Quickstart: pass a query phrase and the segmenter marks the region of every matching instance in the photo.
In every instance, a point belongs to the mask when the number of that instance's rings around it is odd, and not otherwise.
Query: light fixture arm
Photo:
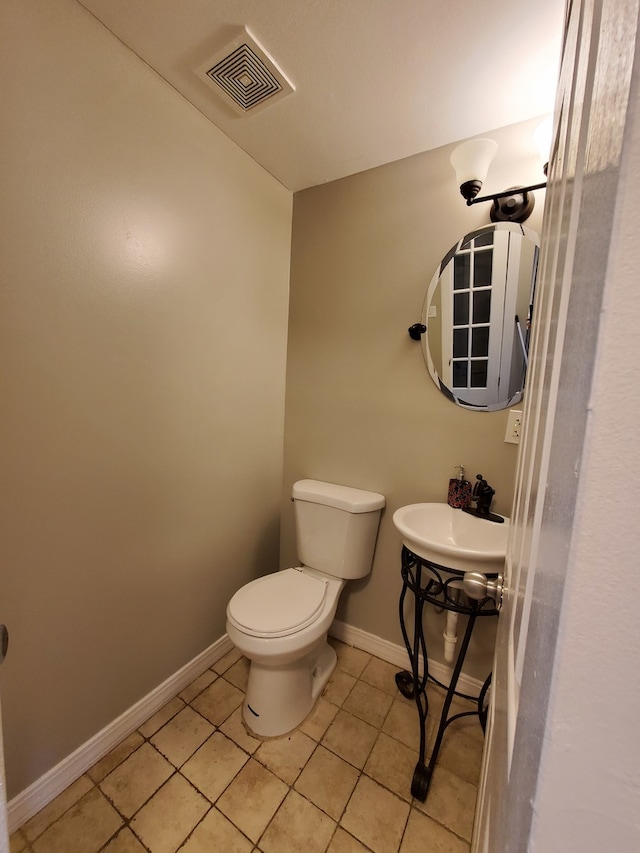
[[[512,188],[502,192],[481,197],[477,196],[473,198],[467,198],[466,201],[467,207],[481,202],[494,201],[511,196],[517,193],[522,195],[535,190],[546,188],[547,182],[541,183],[525,187]]]
[[[455,171],[460,192],[468,206],[483,202],[493,202],[490,217],[493,222],[508,221],[523,223],[531,214],[535,204],[534,191],[545,188],[547,183],[539,183],[525,187],[519,186],[512,186],[501,192],[480,197],[480,192],[488,174],[489,166],[497,152],[498,147],[494,140],[487,138],[474,138],[460,144],[451,152],[450,161]],[[545,177],[548,172],[544,169]]]

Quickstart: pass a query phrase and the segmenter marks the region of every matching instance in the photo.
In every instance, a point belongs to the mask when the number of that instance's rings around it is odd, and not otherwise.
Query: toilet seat
[[[227,617],[239,630],[257,637],[283,637],[301,630],[313,622],[323,609],[327,593],[327,581],[311,576],[299,568],[291,568],[256,579],[237,591],[229,603],[227,610]]]

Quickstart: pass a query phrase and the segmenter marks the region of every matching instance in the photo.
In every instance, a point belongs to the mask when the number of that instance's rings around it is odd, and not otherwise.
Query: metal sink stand
[[[401,570],[403,585],[399,601],[400,623],[412,670],[396,673],[396,684],[403,696],[415,700],[419,714],[420,734],[419,760],[416,765],[411,785],[412,796],[425,802],[445,730],[454,720],[467,716],[477,716],[484,732],[487,717],[486,696],[491,680],[491,673],[486,679],[477,698],[455,690],[477,618],[499,615],[493,599],[487,597],[480,600],[469,599],[462,590],[464,571],[439,565],[417,555],[403,546]],[[469,616],[453,669],[449,686],[444,685],[429,673],[427,647],[423,627],[423,613],[426,602],[438,608]],[[434,744],[428,764],[425,764],[426,740],[426,727],[429,705],[426,688],[429,679],[447,691]],[[448,717],[454,694],[477,703],[477,710],[459,713]],[[409,591],[414,595],[414,615],[413,638],[410,642],[404,616],[405,597]],[[422,674],[420,670],[421,658],[424,663]]]

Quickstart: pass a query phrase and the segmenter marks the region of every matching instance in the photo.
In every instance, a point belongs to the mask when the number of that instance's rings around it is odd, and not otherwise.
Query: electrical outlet
[[[504,441],[507,443],[519,444],[522,432],[523,414],[521,410],[510,410],[508,416]]]

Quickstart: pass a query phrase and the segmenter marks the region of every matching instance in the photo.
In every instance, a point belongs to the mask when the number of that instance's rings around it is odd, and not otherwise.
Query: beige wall
[[[0,616],[11,634],[10,652],[1,674],[9,797],[20,791],[225,633],[225,606],[232,592],[250,578],[277,566],[282,467],[282,441],[292,195],[244,154],[72,0],[5,0],[0,7],[3,213],[0,240],[2,283],[2,511],[4,536]]]
[[[458,464],[465,463],[469,477],[482,472],[496,489],[494,508],[506,515],[510,512],[517,447],[503,443],[507,413],[474,413],[456,407],[437,390],[425,367],[420,345],[409,338],[406,328],[420,320],[423,299],[434,270],[447,251],[466,232],[489,222],[489,204],[467,208],[457,190],[449,158],[452,145],[295,194],[294,204],[285,433],[285,450],[281,566],[296,563],[290,496],[291,482],[305,476],[383,492],[387,499],[371,577],[346,587],[337,618],[393,642],[401,643],[396,603],[400,590],[400,542],[391,520],[395,509],[410,502],[446,500],[448,482]],[[544,180],[531,140],[536,121],[490,133],[501,147],[485,189],[495,192],[520,183]],[[475,636],[466,671],[483,679],[490,666],[494,619]],[[430,612],[428,621],[433,657],[442,659],[442,618]],[[544,194],[539,192],[536,208],[527,225],[539,232]]]

